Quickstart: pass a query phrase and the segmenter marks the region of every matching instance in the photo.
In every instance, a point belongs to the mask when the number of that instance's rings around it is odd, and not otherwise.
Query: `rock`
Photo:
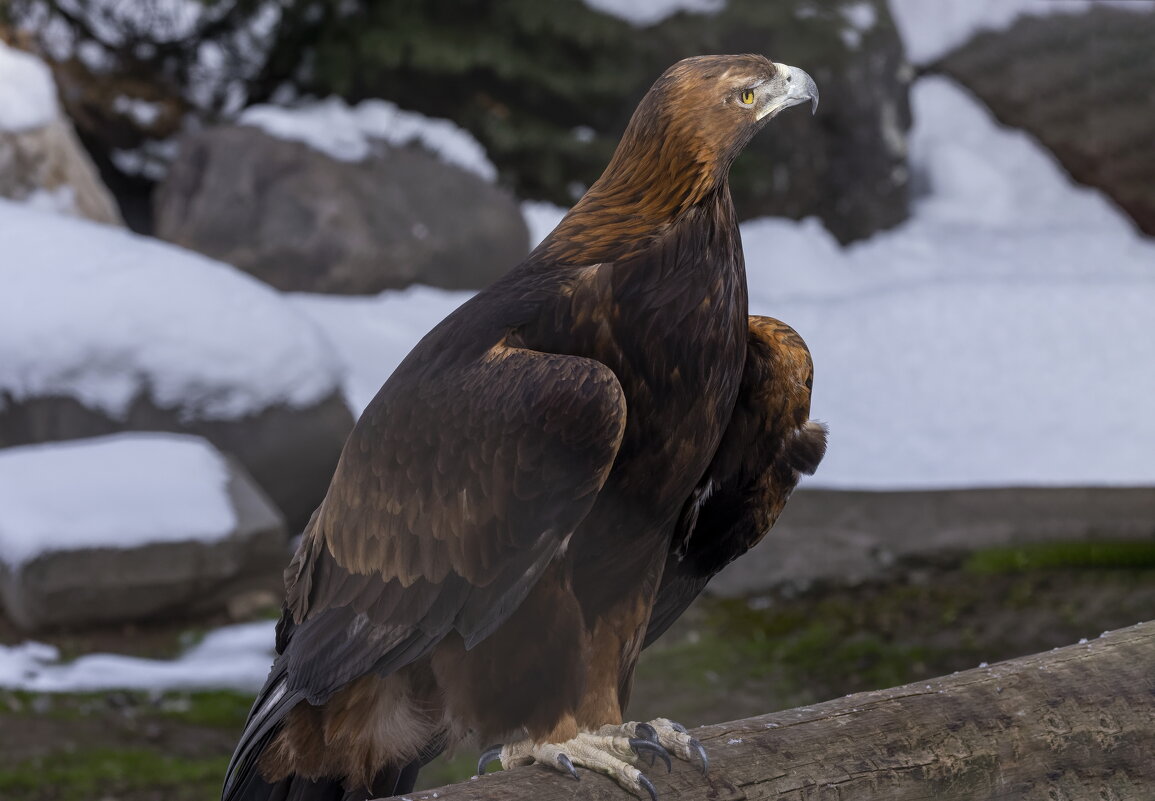
[[[511,194],[414,146],[396,148],[376,141],[369,157],[361,162],[339,161],[300,143],[275,138],[255,128],[227,126],[207,130],[184,139],[175,162],[156,196],[155,217],[157,236],[233,264],[282,290],[359,294],[420,283],[449,288],[478,288],[492,282],[524,257],[528,250],[528,233],[520,210]]]
[[[255,414],[233,419],[212,420],[188,418],[180,409],[161,408],[148,398],[137,396],[122,419],[88,407],[73,397],[37,397],[0,403],[0,448],[45,442],[79,439],[126,431],[169,431],[201,436],[235,459],[282,512],[291,532],[300,532],[324,495],[353,420],[343,398],[337,392],[307,407],[270,406]]]
[[[1051,150],[1076,181],[1102,190],[1149,235],[1155,235],[1155,122],[1152,91],[1155,81],[1155,13],[1144,13],[1097,6],[1082,14],[1058,14],[1042,17],[1023,17],[1005,32],[980,34],[936,65],[979,97],[1002,123],[1025,130]]]
[[[814,585],[852,586],[865,582],[893,580],[896,571],[960,560],[974,550],[1039,543],[1150,541],[1155,517],[1155,488],[1057,487],[911,491],[863,491],[802,489],[796,492],[773,530],[757,547],[722,571],[709,585],[709,591],[727,598],[764,592],[804,590]]]
[[[201,439],[174,435],[123,436],[0,452],[0,473],[27,461],[26,505],[8,503],[0,512],[0,599],[11,622],[27,630],[146,620],[162,616],[185,616],[220,610],[242,591],[275,588],[288,557],[284,520],[240,464],[219,454]],[[54,486],[79,458],[103,467]],[[45,494],[52,494],[65,514],[27,508]],[[135,454],[136,464],[126,464],[124,453]],[[34,544],[20,540],[35,535]],[[201,470],[202,461],[213,469]]]
[[[97,170],[79,142],[71,123],[61,115],[55,100],[55,89],[48,69],[32,55],[11,49],[0,41],[0,63],[10,84],[0,90],[14,96],[7,99],[0,97],[0,104],[8,113],[0,115],[0,197],[46,205],[96,221],[116,225],[124,225],[114,199],[98,177]]]

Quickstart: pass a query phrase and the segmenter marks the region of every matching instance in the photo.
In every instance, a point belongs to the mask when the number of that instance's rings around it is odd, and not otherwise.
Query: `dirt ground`
[[[629,716],[637,720],[666,715],[692,726],[796,706],[859,691],[905,683],[1068,644],[1150,618],[1155,607],[1155,565],[1147,552],[1109,559],[1007,553],[958,565],[912,566],[900,581],[854,587],[818,587],[797,595],[763,595],[740,599],[703,598],[641,660]],[[251,700],[243,693],[117,693],[46,695],[0,690],[0,798],[10,801],[207,801],[218,798],[220,780]],[[97,649],[161,657],[176,653],[206,627],[225,621],[185,621],[178,623],[59,634],[36,638],[58,644],[68,657]],[[422,786],[436,786],[471,775],[476,754],[462,753],[454,761],[438,760],[422,773]],[[0,621],[0,643],[19,642],[23,637]]]

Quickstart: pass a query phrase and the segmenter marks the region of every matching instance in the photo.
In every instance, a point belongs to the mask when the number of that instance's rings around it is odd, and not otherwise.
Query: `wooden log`
[[[671,775],[661,767],[647,769],[662,801],[716,801],[768,799],[799,801],[912,801],[916,800],[957,801],[1134,801],[1155,799],[1155,621],[1108,633],[1091,641],[896,688],[857,694],[819,704],[701,728],[693,732],[706,746],[712,762],[709,779],[678,759]],[[605,776],[582,770],[580,782],[540,765],[470,779],[460,784],[409,794],[411,801],[482,799],[489,801],[622,801],[632,797]]]

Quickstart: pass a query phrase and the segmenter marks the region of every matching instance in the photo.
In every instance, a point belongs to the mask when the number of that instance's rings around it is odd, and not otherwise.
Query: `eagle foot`
[[[478,765],[478,775],[484,774],[487,764],[499,759],[504,769],[536,763],[543,764],[581,780],[575,765],[608,775],[624,788],[641,798],[658,801],[657,793],[651,781],[633,763],[645,755],[650,757],[653,765],[660,758],[666,765],[668,771],[671,767],[670,755],[659,741],[658,731],[647,731],[647,724],[639,724],[640,730],[625,728],[634,724],[620,726],[607,726],[595,733],[582,731],[574,739],[559,743],[537,743],[527,740],[489,748],[481,755]]]
[[[599,734],[616,733],[620,732],[632,737],[644,739],[661,746],[665,750],[685,761],[699,763],[699,768],[705,777],[709,773],[709,759],[706,751],[700,742],[689,734],[683,725],[665,718],[659,718],[645,723],[630,722],[615,726],[604,726],[599,730]]]

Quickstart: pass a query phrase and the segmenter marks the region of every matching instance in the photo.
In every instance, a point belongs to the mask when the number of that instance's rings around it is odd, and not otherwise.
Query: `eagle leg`
[[[529,739],[501,746],[493,746],[482,754],[478,764],[478,775],[483,774],[486,766],[497,758],[505,769],[535,763],[543,764],[579,779],[575,765],[606,774],[624,788],[642,798],[658,801],[657,793],[651,781],[632,763],[645,754],[661,759],[671,768],[670,758],[664,746],[649,737],[625,736],[625,727],[607,726],[597,733],[581,732],[574,738],[560,743],[537,743]],[[642,735],[648,734],[643,727]]]

